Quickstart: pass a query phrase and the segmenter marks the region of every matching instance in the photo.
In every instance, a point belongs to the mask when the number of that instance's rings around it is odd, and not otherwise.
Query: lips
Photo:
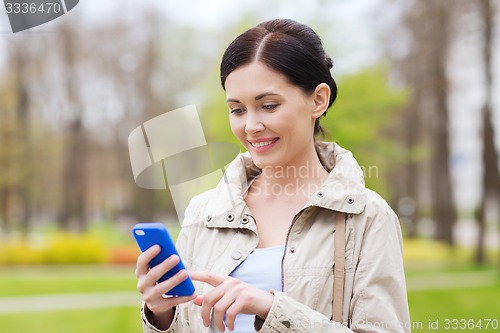
[[[250,144],[254,147],[262,147],[270,145],[277,141],[278,140],[277,138],[272,140],[267,141],[257,142],[250,142]]]
[[[258,152],[262,152],[266,151],[272,147],[279,139],[280,138],[267,138],[263,139],[260,139],[248,141],[254,151]]]

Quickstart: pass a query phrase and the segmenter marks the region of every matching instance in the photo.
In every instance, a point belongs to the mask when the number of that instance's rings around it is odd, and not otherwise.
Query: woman
[[[324,51],[319,37],[308,27],[291,20],[272,20],[258,25],[239,36],[230,44],[223,57],[221,65],[221,79],[226,95],[232,131],[248,151],[240,155],[230,164],[223,179],[215,189],[194,198],[187,209],[177,247],[190,273],[183,271],[157,286],[154,282],[179,261],[175,255],[150,271],[147,264],[158,252],[158,247],[153,247],[139,256],[137,264],[138,288],[144,297],[143,324],[145,332],[204,332],[227,329],[242,332],[409,332],[409,318],[402,259],[400,226],[397,217],[381,197],[364,187],[363,173],[350,152],[333,143],[317,142],[313,137],[322,130],[319,121],[335,100],[337,87],[330,73],[332,62]],[[345,266],[336,276],[336,292],[340,299],[341,318],[333,318],[334,280],[334,238],[336,227],[345,223],[345,237],[336,242],[345,253],[337,263]],[[190,297],[166,298],[161,296],[189,275],[196,284],[197,294]]]

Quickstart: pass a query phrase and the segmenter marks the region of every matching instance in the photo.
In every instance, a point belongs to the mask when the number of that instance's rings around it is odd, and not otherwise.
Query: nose
[[[248,134],[252,134],[257,133],[264,130],[265,127],[257,112],[249,110],[248,109],[246,120],[245,128],[245,132]]]

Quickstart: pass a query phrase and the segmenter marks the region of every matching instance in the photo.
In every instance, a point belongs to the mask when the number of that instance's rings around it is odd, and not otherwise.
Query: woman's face
[[[317,113],[318,104],[315,100],[315,93],[307,94],[299,87],[289,83],[284,75],[272,70],[260,62],[254,62],[236,69],[226,78],[225,85],[227,102],[230,112],[230,123],[233,133],[250,153],[254,162],[259,168],[294,165],[298,165],[309,157],[310,150],[314,151],[313,144],[313,130],[315,120],[325,111]]]

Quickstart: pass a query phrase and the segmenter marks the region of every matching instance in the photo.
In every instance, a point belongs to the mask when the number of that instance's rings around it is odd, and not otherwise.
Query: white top
[[[268,291],[272,289],[278,291],[282,291],[282,271],[281,264],[285,249],[285,245],[266,248],[256,248],[229,276],[239,279],[244,282],[263,290]],[[255,315],[240,314],[236,316],[235,322],[234,333],[255,333],[254,324]]]

